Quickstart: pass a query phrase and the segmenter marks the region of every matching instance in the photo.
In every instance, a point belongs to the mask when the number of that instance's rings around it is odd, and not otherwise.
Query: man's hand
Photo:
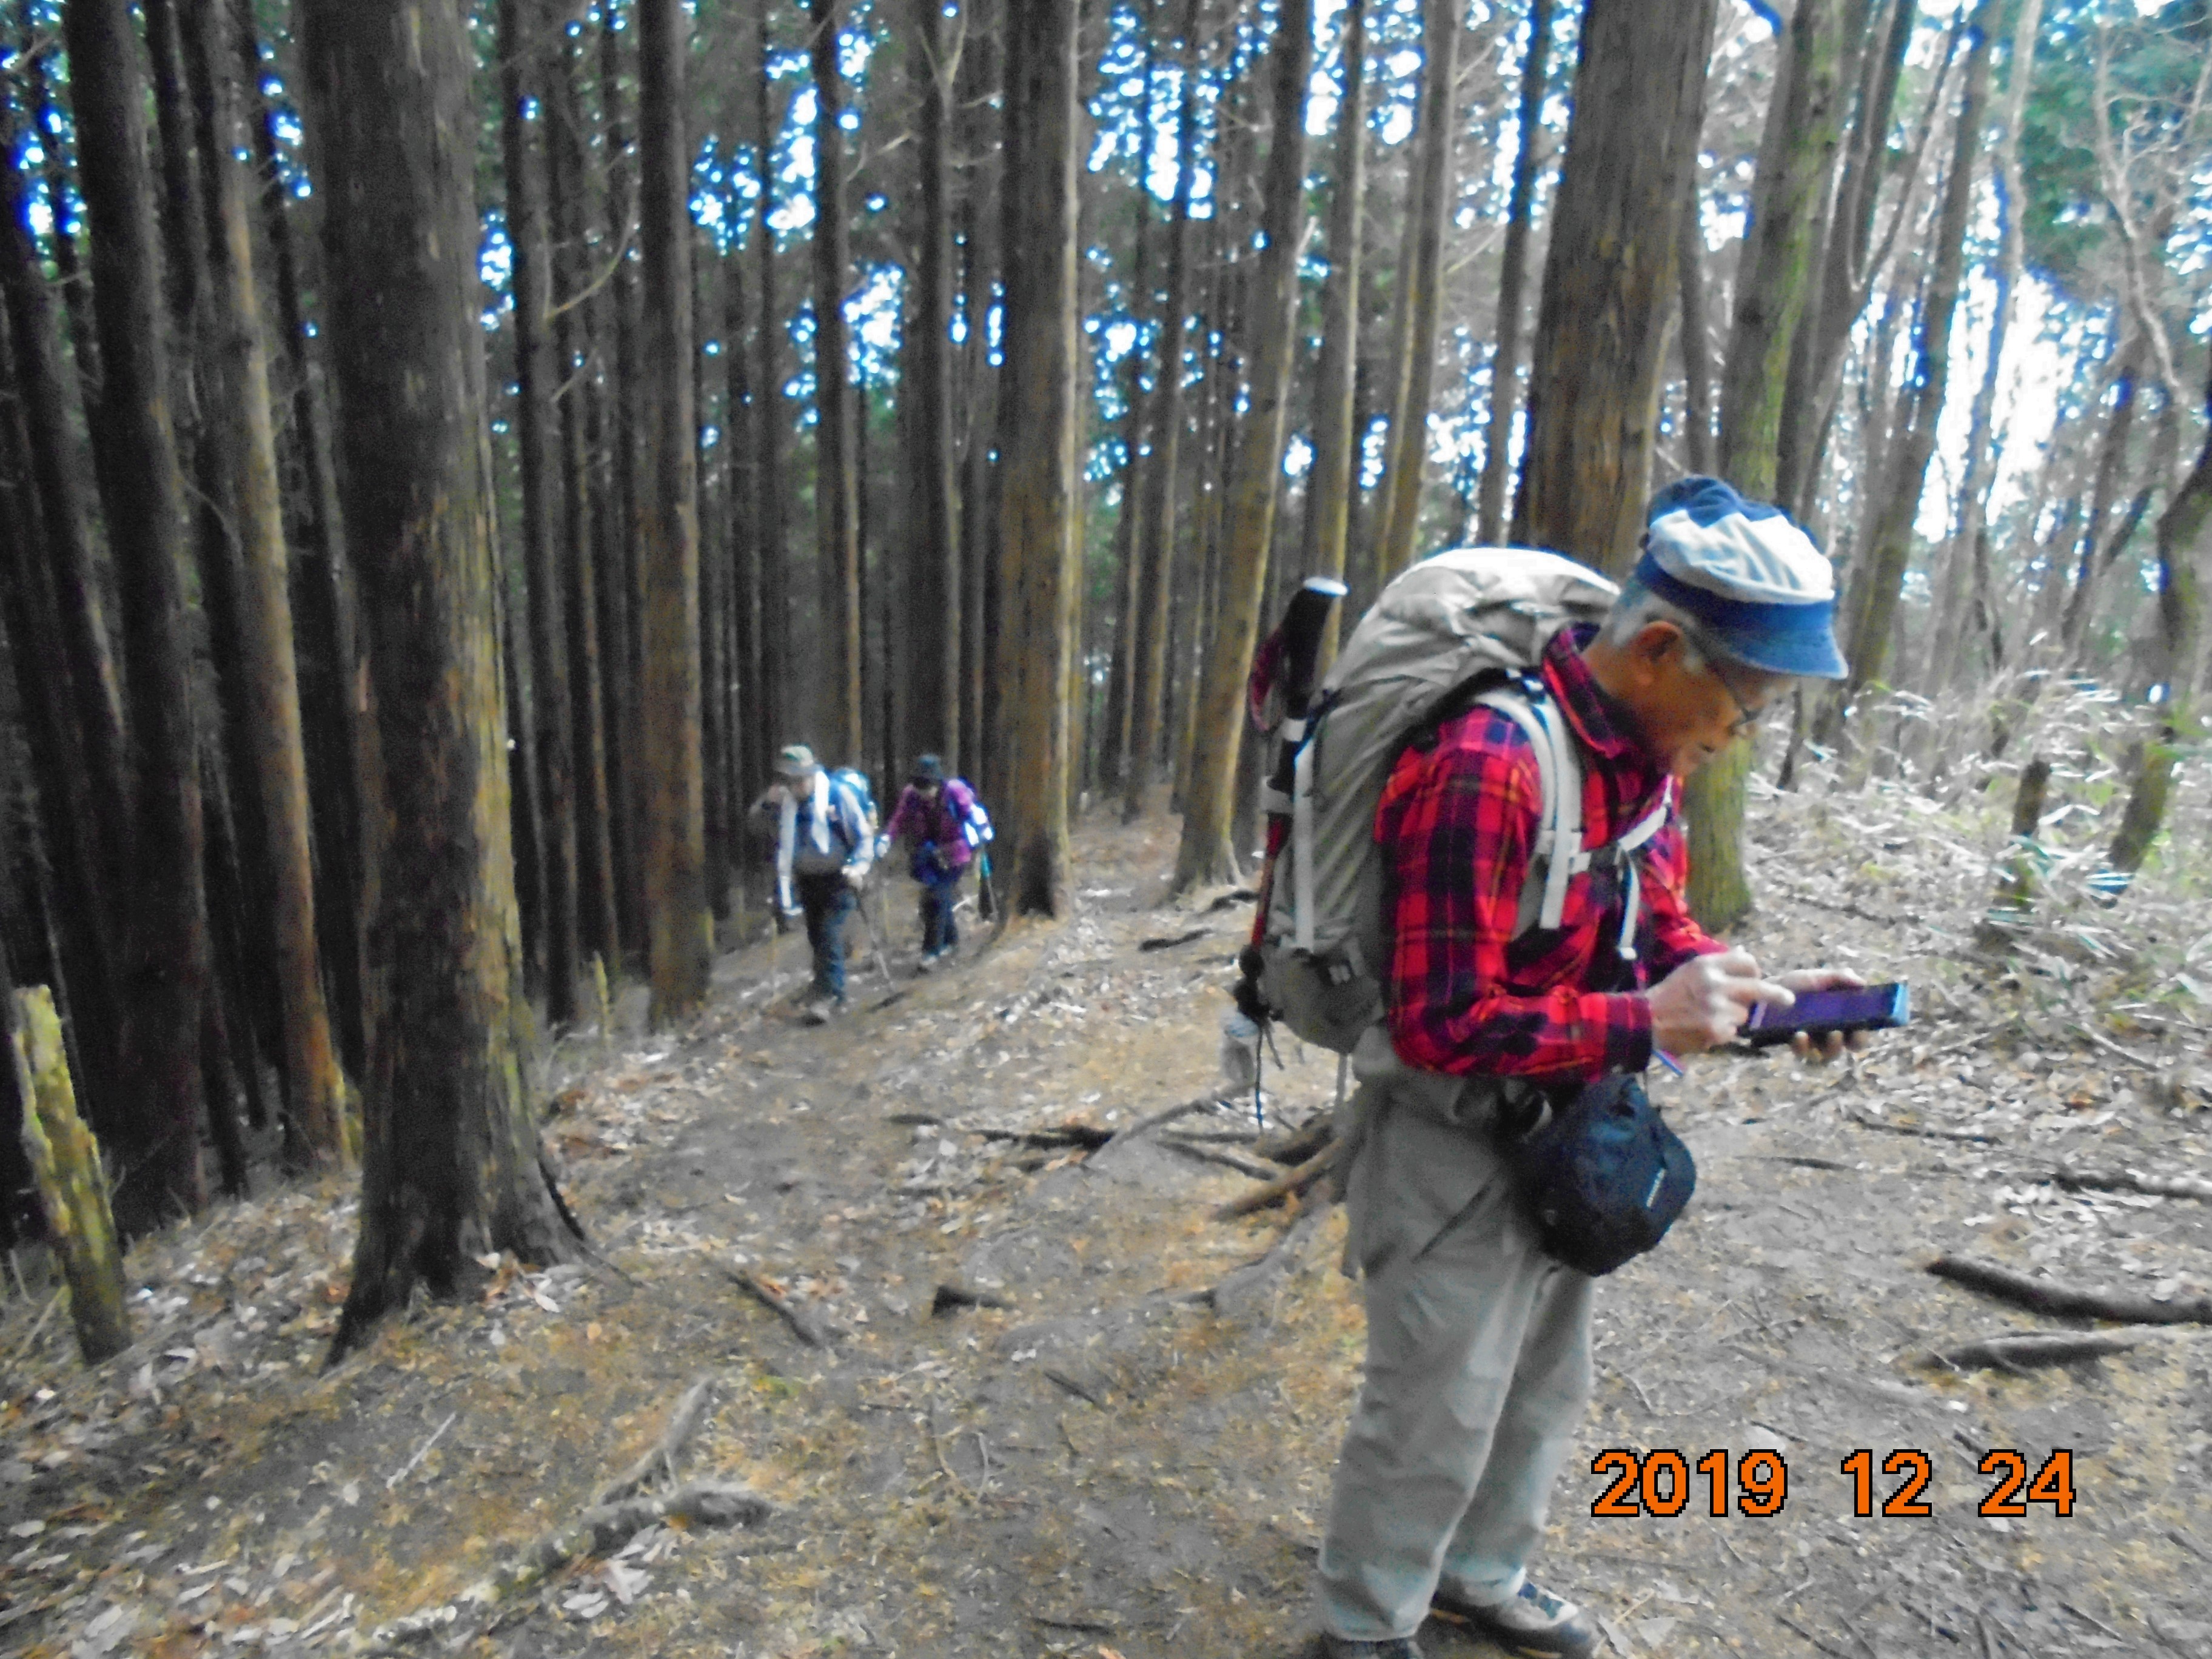
[[[867,866],[848,864],[842,867],[842,872],[847,883],[858,893],[865,889],[868,873]]]
[[[1753,1008],[1762,1003],[1786,1010],[1796,1000],[1789,986],[1761,978],[1757,961],[1749,952],[1737,947],[1723,953],[1697,956],[1681,964],[1649,994],[1656,1047],[1680,1054],[1700,1052],[1731,1042]]]
[[[1822,968],[1792,970],[1779,976],[1777,982],[1795,993],[1863,987],[1865,981],[1848,969]],[[1801,1033],[1791,1037],[1791,1050],[1801,1058],[1825,1063],[1839,1056],[1846,1048],[1855,1050],[1864,1048],[1866,1033],[1828,1032],[1817,1046],[1809,1034]]]

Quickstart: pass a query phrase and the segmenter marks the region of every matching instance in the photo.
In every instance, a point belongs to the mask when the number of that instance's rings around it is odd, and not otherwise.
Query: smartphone
[[[1801,1032],[1817,1037],[1830,1032],[1849,1032],[1898,1028],[1910,1022],[1909,983],[1900,981],[1860,988],[1842,988],[1797,993],[1794,1005],[1784,1011],[1761,1003],[1739,1032],[1739,1038],[1756,1048],[1784,1042]]]

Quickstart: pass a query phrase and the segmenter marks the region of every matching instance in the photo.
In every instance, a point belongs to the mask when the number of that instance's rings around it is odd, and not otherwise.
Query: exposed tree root
[[[2212,1322],[2212,1296],[2160,1302],[2149,1297],[2098,1291],[2033,1279],[1995,1264],[1966,1257],[1944,1255],[1929,1264],[1927,1271],[2017,1305],[2051,1315],[2098,1318],[2125,1323],[2160,1325]]]

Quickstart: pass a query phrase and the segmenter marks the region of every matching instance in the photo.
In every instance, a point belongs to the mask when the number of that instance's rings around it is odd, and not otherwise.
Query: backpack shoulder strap
[[[1534,926],[1551,931],[1562,926],[1567,889],[1573,876],[1590,866],[1581,822],[1582,769],[1574,741],[1539,678],[1523,674],[1507,685],[1481,693],[1474,701],[1509,717],[1528,735],[1539,768],[1541,801],[1537,839],[1532,850],[1531,877],[1539,859],[1545,866],[1540,900],[1532,916],[1524,900],[1518,933]]]

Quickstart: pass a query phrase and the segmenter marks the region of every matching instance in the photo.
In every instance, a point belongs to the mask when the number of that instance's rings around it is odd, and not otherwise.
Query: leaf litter
[[[571,1036],[551,1060],[548,1136],[604,1262],[539,1273],[492,1257],[465,1299],[420,1304],[334,1373],[318,1369],[343,1293],[356,1213],[346,1182],[283,1188],[137,1246],[129,1259],[138,1345],[96,1374],[76,1369],[51,1291],[28,1285],[2,1312],[0,1645],[29,1655],[356,1652],[411,1615],[421,1650],[542,1655],[1167,1654],[1302,1651],[1311,1562],[1361,1349],[1358,1290],[1334,1272],[1342,1223],[1332,1215],[1244,1319],[1223,1318],[1202,1298],[1284,1238],[1301,1205],[1224,1224],[1205,1218],[1250,1180],[1149,1135],[1097,1153],[1112,1131],[1208,1091],[1240,909],[1203,948],[1149,953],[1172,826],[1083,830],[1097,903],[1057,931],[1021,925],[898,1002],[820,1034],[790,1023],[793,947],[757,946],[721,960],[715,1004],[687,1031]],[[1599,1610],[1621,1652],[1842,1651],[2204,1651],[2212,1364],[2199,1338],[2021,1376],[1928,1370],[1928,1349],[2051,1325],[1929,1279],[1919,1268],[1938,1249],[1971,1249],[2026,1272],[2170,1298],[2212,1290],[2212,1204],[2056,1183],[2059,1170],[2212,1175],[2197,984],[2212,976],[2203,872],[2154,866],[2113,910],[2063,884],[2099,828],[2089,812],[2060,819],[2046,906],[2004,957],[1971,947],[2009,805],[2001,787],[1930,798],[1894,779],[1838,795],[1815,782],[1756,804],[1750,856],[1766,907],[1740,935],[1778,964],[1826,959],[1914,980],[1917,1026],[1831,1072],[1721,1054],[1654,1087],[1701,1161],[1700,1195],[1673,1239],[1601,1289],[1595,1401],[1559,1485],[1542,1574]],[[773,1517],[737,1531],[656,1522],[562,1569],[487,1625],[430,1618],[641,1457],[702,1374],[721,1402],[660,1479],[729,1481],[773,1501]],[[1606,1448],[1778,1451],[1790,1483],[1778,1516],[1681,1514],[1595,1521],[1590,1460]],[[1232,1149],[1327,1110],[1335,1066],[1285,1038],[1263,1126],[1241,1098],[1180,1123]],[[1856,1517],[1839,1460],[1858,1447],[1923,1449],[1934,1465],[1927,1520]],[[2075,1512],[1983,1518],[1983,1452],[2013,1446],[2033,1462],[2071,1449]],[[730,1281],[734,1261],[836,1333],[820,1350]],[[1435,1654],[1484,1650],[1440,1621],[1423,1638]],[[2173,811],[2203,818],[2204,784],[2190,769]]]

